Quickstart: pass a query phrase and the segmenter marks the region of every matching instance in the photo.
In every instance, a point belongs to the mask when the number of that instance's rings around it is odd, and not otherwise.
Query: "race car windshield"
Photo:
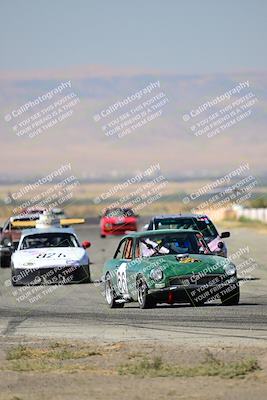
[[[183,254],[211,254],[211,253],[204,240],[202,235],[198,234],[188,233],[190,234],[185,233],[181,234],[177,233],[175,234],[153,235],[145,237],[140,240],[140,249],[142,257],[147,257],[168,255]]]
[[[218,233],[215,227],[211,221],[207,217],[203,217],[195,218],[186,217],[184,218],[179,218],[167,219],[155,220],[155,229],[174,229],[197,230],[201,232],[206,240],[211,240],[217,237]]]
[[[106,217],[129,217],[134,215],[134,214],[133,210],[129,209],[110,209],[106,211],[105,214]]]
[[[74,235],[67,233],[45,233],[25,236],[23,240],[21,246],[21,250],[31,249],[36,248],[71,247],[79,247],[78,242]]]

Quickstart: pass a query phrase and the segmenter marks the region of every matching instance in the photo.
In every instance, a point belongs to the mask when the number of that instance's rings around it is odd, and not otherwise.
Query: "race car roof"
[[[30,229],[26,229],[22,231],[22,237],[30,235],[45,233],[66,233],[75,234],[74,230],[71,228],[62,228],[50,227],[48,228],[40,228]]]
[[[154,216],[150,219],[152,220],[159,219],[166,219],[177,218],[175,219],[182,218],[202,218],[206,217],[207,219],[207,215],[203,214],[193,214],[187,213],[189,214],[171,214]]]
[[[201,233],[197,230],[181,229],[158,229],[160,230],[155,230],[140,232],[132,232],[124,236],[124,238],[129,237],[133,238],[137,238],[157,235],[164,234],[183,233],[187,233],[185,234],[192,233]]]

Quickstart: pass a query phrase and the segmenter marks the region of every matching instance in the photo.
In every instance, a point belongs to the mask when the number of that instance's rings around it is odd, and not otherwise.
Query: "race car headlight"
[[[232,263],[227,263],[229,264],[225,264],[223,268],[224,268],[225,272],[228,276],[231,276],[236,274],[236,268],[234,264]]]
[[[66,267],[80,267],[80,265],[79,261],[73,260],[66,260]]]
[[[163,279],[163,273],[162,269],[158,268],[154,269],[152,269],[150,273],[150,278],[154,280],[155,281],[159,281]]]
[[[32,262],[26,262],[22,264],[22,265],[26,267],[33,266],[34,266],[34,263]]]
[[[105,226],[106,229],[112,229],[112,224],[110,223],[106,223]]]

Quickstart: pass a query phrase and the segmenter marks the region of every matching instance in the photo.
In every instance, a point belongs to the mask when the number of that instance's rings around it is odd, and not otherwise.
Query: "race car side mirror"
[[[91,242],[90,242],[86,240],[82,242],[82,247],[85,249],[90,247],[91,246]]]
[[[230,236],[230,232],[222,232],[220,236],[220,238],[229,238]]]

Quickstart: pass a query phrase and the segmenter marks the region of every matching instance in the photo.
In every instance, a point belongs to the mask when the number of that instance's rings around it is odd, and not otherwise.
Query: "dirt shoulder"
[[[21,337],[6,337],[0,339],[0,399],[6,400],[85,399],[123,398],[132,399],[220,399],[265,399],[267,387],[267,348],[263,346],[251,347],[210,346],[200,348],[196,346],[186,347],[154,341],[140,341],[105,343],[82,341],[60,341]]]

